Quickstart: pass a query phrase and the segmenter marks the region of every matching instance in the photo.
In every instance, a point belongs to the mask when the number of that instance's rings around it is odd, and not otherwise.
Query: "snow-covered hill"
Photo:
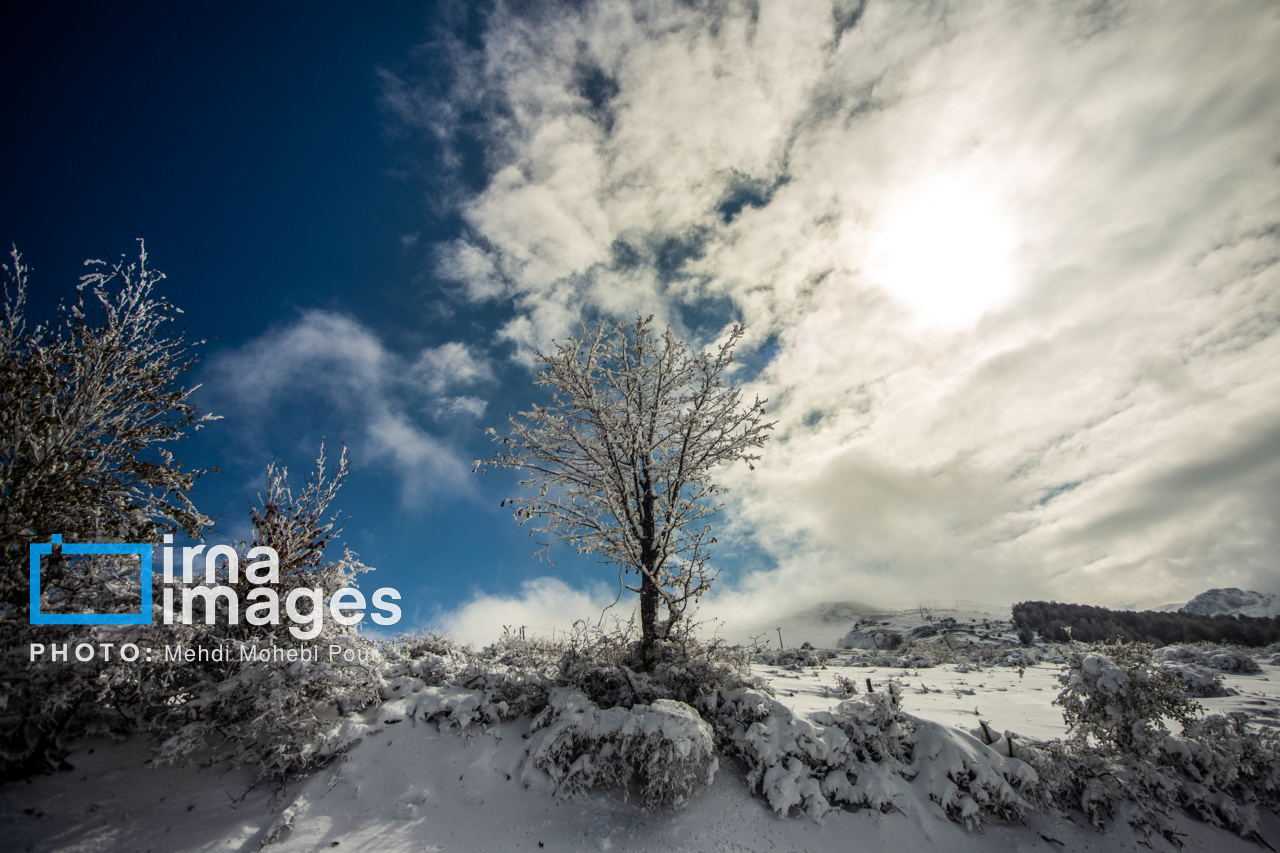
[[[931,638],[936,642],[945,642],[947,637],[963,643],[1000,642],[1017,642],[1016,632],[1010,620],[1010,608],[967,603],[955,603],[951,606],[931,608],[924,606],[902,611],[864,614],[853,623],[837,643],[839,649],[895,649],[903,640]]]
[[[1280,615],[1280,599],[1274,594],[1230,588],[1215,588],[1199,594],[1181,608],[1180,612],[1201,615],[1240,615],[1254,617],[1270,617]]]

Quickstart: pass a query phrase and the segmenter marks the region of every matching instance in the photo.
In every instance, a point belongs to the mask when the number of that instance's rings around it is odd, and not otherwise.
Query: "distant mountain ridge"
[[[1236,588],[1214,588],[1196,596],[1180,608],[1179,612],[1201,615],[1241,615],[1255,617],[1268,617],[1280,615],[1280,602],[1275,594],[1244,590]]]

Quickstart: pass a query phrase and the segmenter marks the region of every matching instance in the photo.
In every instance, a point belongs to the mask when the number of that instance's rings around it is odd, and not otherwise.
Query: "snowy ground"
[[[428,724],[404,721],[371,733],[339,763],[284,790],[252,789],[242,772],[148,767],[145,744],[102,741],[83,744],[69,759],[75,770],[0,788],[0,846],[7,850],[130,851],[476,851],[487,850],[752,851],[781,850],[1110,851],[1142,849],[1122,828],[1106,835],[1075,823],[1035,816],[1027,827],[989,823],[979,834],[947,821],[929,801],[902,801],[895,813],[839,812],[822,821],[779,817],[745,788],[741,769],[725,760],[713,786],[680,813],[647,813],[617,795],[597,794],[568,802],[555,798],[542,774],[525,772],[524,727],[512,724],[492,733],[466,736]],[[755,669],[771,681],[780,700],[805,713],[829,708],[842,698],[835,676],[852,679],[862,692],[869,677],[878,690],[890,679],[900,682],[906,712],[969,731],[985,720],[992,729],[1034,739],[1063,735],[1060,711],[1050,703],[1058,691],[1056,665],[1042,664],[1019,671],[1008,666],[961,672],[956,666],[918,668],[845,666],[857,653],[841,652],[824,666],[793,669],[762,665]],[[1264,721],[1280,718],[1280,665],[1264,664],[1262,674],[1224,676],[1239,695],[1200,701],[1211,711],[1246,710]],[[1265,848],[1187,819],[1187,850],[1259,851]],[[1280,818],[1269,814],[1263,820],[1264,835],[1273,848],[1280,848]]]

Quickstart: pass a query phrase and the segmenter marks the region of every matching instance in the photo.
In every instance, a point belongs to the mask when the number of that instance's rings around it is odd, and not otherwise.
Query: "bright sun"
[[[892,296],[906,303],[920,319],[953,328],[969,326],[1011,294],[1014,284],[1012,256],[1014,247],[1013,232],[990,199],[958,182],[929,184],[907,194],[895,209],[891,209],[873,252],[873,268],[878,280]]]

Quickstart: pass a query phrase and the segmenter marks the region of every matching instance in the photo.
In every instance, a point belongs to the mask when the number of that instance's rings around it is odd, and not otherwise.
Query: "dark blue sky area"
[[[23,251],[37,272],[36,288],[64,292],[84,257],[130,251],[132,239],[144,235],[199,334],[250,335],[297,304],[324,304],[360,285],[370,302],[350,309],[374,311],[413,275],[399,248],[399,233],[421,230],[416,186],[395,177],[395,154],[384,135],[378,109],[375,66],[400,61],[426,33],[427,7],[417,4],[384,5],[379,15],[357,17],[354,7],[336,3],[321,11],[311,4],[193,7],[183,4],[149,4],[149,9],[117,4],[32,4],[6,22],[4,199],[0,232]]]

